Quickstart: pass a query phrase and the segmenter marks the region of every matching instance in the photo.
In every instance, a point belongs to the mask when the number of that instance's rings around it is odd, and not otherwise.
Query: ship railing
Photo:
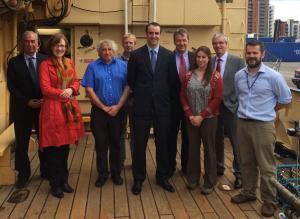
[[[278,71],[280,70],[280,68],[282,60],[281,58],[277,58],[274,63],[273,63],[271,67],[275,70]]]

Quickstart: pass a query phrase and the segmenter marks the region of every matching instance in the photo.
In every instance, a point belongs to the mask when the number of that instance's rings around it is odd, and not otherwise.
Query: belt
[[[259,120],[248,118],[239,118],[239,119],[244,121],[247,122],[261,122],[261,120]]]

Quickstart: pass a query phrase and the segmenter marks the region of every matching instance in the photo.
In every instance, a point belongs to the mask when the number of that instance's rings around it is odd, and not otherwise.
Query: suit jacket
[[[183,115],[183,110],[181,106],[180,97],[181,83],[177,67],[176,62],[176,51],[174,51],[171,57],[170,65],[170,69],[174,79],[172,83],[171,102],[171,109],[173,114],[182,115]],[[188,52],[188,56],[189,62],[190,67],[189,70],[193,69],[195,58],[194,53],[190,52]]]
[[[134,103],[133,104],[133,114],[140,116],[148,116],[153,114],[163,116],[169,116],[170,112],[170,95],[171,73],[169,67],[170,55],[171,57],[172,52],[161,46],[159,46],[159,50],[157,56],[156,67],[154,72],[152,71],[148,49],[146,45],[132,52],[128,64],[128,84],[133,92]]]
[[[243,59],[239,57],[229,54],[228,55],[227,60],[225,64],[225,67],[223,77],[223,102],[226,107],[233,113],[237,113],[236,112],[238,105],[238,103],[236,94],[234,86],[234,79],[236,72],[237,72],[244,67],[245,67],[245,63]],[[212,61],[213,63],[213,67],[215,64],[215,56]]]
[[[32,110],[27,104],[30,99],[40,99],[42,96],[41,91],[37,92],[35,89],[33,80],[30,73],[24,57],[23,53],[19,55],[10,59],[8,66],[7,75],[7,85],[10,92],[12,104],[12,115],[14,119],[17,116],[21,116],[27,113]],[[46,57],[45,55],[37,53],[36,57],[37,59],[37,75],[38,73],[39,65]]]

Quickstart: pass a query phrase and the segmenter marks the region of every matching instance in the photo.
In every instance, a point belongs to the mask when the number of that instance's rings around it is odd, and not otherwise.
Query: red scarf
[[[58,84],[57,88],[61,89],[65,89],[70,87],[74,80],[74,72],[70,63],[70,60],[64,57],[63,58],[63,62],[61,65],[56,59],[52,59],[52,61],[55,67],[56,72],[58,79]],[[66,102],[62,102],[62,111],[65,117],[66,121],[68,125],[77,124],[79,123],[80,114],[77,110],[73,105],[71,100],[72,98],[71,96]]]

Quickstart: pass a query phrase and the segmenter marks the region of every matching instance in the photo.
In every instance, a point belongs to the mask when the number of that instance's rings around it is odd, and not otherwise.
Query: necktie
[[[218,58],[217,60],[216,71],[218,71],[221,75],[221,63],[222,59]]]
[[[31,75],[32,81],[33,79],[34,86],[36,91],[38,92],[39,88],[38,88],[39,86],[37,74],[36,69],[34,65],[33,60],[35,58],[31,57],[27,59],[29,60],[28,61],[29,65],[28,64],[29,71]]]
[[[186,73],[186,64],[183,54],[180,55],[179,71],[179,76],[181,81],[183,81],[184,78]]]
[[[156,52],[153,48],[151,51],[150,49],[151,57],[150,55],[151,66],[154,74],[155,70],[156,62],[156,58],[155,54]]]

